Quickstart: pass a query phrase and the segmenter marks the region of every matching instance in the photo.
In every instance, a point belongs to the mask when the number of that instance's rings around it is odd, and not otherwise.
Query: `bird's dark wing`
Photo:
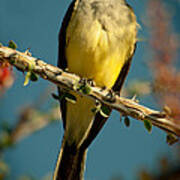
[[[122,70],[121,70],[119,75],[116,81],[114,86],[112,88],[113,91],[119,93],[120,93],[120,91],[124,82],[129,71],[133,55],[134,55],[136,48],[136,43],[134,46],[134,50],[133,52],[128,59],[122,68]]]
[[[74,7],[76,1],[74,0],[73,0],[68,9],[65,16],[64,17],[59,34],[59,39],[58,56],[58,67],[59,67],[64,70],[67,68],[67,62],[65,54],[66,42],[66,30],[72,14]],[[64,99],[63,98],[60,102],[61,112],[63,121],[63,125],[65,129],[66,123],[65,121],[66,117],[66,100]],[[61,94],[61,90],[59,87],[58,90],[59,94]]]

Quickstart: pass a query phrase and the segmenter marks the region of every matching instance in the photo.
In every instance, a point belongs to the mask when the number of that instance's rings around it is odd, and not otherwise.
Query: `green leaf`
[[[106,118],[109,117],[109,116],[111,112],[111,110],[108,106],[102,105],[100,109],[100,113],[102,116]]]
[[[177,141],[178,143],[178,139],[177,136],[173,135],[175,134],[168,133],[170,134],[167,134],[166,138],[166,142],[170,145],[172,145],[176,143]]]
[[[34,68],[34,64],[32,62],[30,63],[29,61],[28,67],[28,71],[32,72],[33,68]]]
[[[24,84],[24,86],[27,86],[29,82],[29,80],[34,81],[34,82],[38,80],[38,75],[35,73],[31,71],[28,71],[26,74]],[[30,64],[30,69],[32,67]]]
[[[130,120],[128,116],[127,115],[124,119],[124,122],[127,128],[128,127],[130,126]]]
[[[80,86],[79,90],[85,94],[90,94],[91,91],[91,87],[87,84]]]
[[[3,149],[9,147],[13,145],[13,142],[11,137],[8,132],[4,131],[1,133],[0,146],[0,150],[2,148]]]
[[[66,93],[61,92],[61,94],[59,95],[55,95],[57,94],[52,93],[52,97],[56,100],[63,100],[61,99],[65,98]]]
[[[152,125],[151,121],[147,120],[144,120],[144,125],[146,129],[150,134],[152,130]]]
[[[29,82],[31,74],[30,70],[29,72],[27,72],[25,77],[24,86],[27,86]]]
[[[38,79],[38,75],[36,73],[32,72],[31,71],[30,80],[33,81],[37,81]]]
[[[8,44],[8,47],[14,49],[18,48],[17,47],[16,43],[14,41],[10,40]]]
[[[53,93],[51,94],[52,96],[55,100],[59,100],[59,96]]]

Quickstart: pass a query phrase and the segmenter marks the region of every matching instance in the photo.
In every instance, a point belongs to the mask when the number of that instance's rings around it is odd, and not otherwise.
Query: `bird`
[[[129,70],[136,47],[138,25],[136,16],[130,5],[124,0],[73,0],[70,5],[66,13],[62,22],[59,34],[58,59],[58,67],[64,70],[78,75],[82,78],[90,79],[95,82],[96,86],[102,88],[104,87],[111,90],[119,95],[123,84]],[[75,103],[70,102],[65,98],[60,98],[60,105],[62,116],[64,130],[64,134],[55,169],[53,177],[53,180],[82,180],[84,176],[86,156],[88,148],[103,127],[108,118],[104,116],[98,111],[96,113],[91,110],[96,106],[96,101],[87,97],[78,95],[76,92],[69,91],[76,99]],[[58,87],[58,91],[60,95],[65,91]]]

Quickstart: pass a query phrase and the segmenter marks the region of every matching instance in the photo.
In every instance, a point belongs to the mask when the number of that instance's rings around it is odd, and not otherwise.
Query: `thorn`
[[[105,98],[105,100],[110,101],[108,102],[114,103],[115,101],[115,95],[117,95],[113,92],[114,91],[110,89],[107,94]]]
[[[178,143],[178,137],[175,135],[170,133],[168,134],[167,134],[166,138],[166,142],[170,145],[172,145],[176,143],[177,141]]]
[[[139,100],[135,98],[137,98],[137,95],[135,93],[131,100],[137,103],[139,103]]]
[[[163,107],[163,111],[166,115],[171,116],[172,115],[172,111],[170,107],[166,105]]]
[[[93,87],[97,85],[96,84],[93,80],[94,79],[87,79],[87,83],[91,86]]]
[[[26,54],[24,55],[32,56],[32,54],[30,52],[30,48],[28,48],[24,53]]]
[[[79,84],[85,85],[87,83],[87,79],[83,77],[83,79],[82,77],[79,81]]]

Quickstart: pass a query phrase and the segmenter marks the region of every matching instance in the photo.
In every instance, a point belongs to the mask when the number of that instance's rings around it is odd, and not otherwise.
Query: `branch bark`
[[[99,101],[120,112],[124,116],[130,116],[136,119],[141,121],[148,120],[155,126],[162,129],[167,132],[175,135],[180,137],[180,125],[174,122],[174,121],[167,113],[154,110],[139,104],[133,100],[118,96],[113,93],[109,90],[100,88],[93,85],[92,83],[88,84],[90,88],[90,93],[85,93],[77,88],[77,86],[80,87],[83,83],[82,78],[74,74],[66,72],[55,66],[48,64],[41,60],[31,56],[29,53],[26,52],[24,53],[1,45],[0,50],[0,62],[8,62],[22,72],[26,72],[30,71],[37,74],[44,79],[47,80],[64,89],[69,90],[75,91],[80,94],[84,96],[88,96]]]

